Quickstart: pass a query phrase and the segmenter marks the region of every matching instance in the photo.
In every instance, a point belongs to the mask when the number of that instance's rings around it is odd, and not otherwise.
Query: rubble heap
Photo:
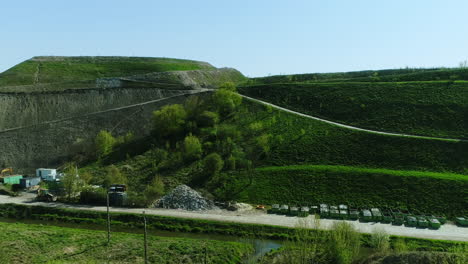
[[[176,209],[195,210],[209,210],[217,208],[211,200],[206,199],[196,191],[185,185],[179,185],[169,193],[160,199],[156,203],[157,207]]]

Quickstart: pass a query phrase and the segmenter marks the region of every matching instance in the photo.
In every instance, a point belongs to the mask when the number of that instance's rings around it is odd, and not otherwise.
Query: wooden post
[[[147,247],[147,223],[146,218],[145,211],[143,211],[144,227],[144,252],[145,264],[148,264]]]
[[[110,244],[110,218],[109,201],[109,193],[107,190],[107,243]]]

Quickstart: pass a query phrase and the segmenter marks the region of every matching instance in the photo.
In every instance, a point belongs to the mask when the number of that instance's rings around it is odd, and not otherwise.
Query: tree
[[[98,159],[99,158],[101,158],[105,156],[111,152],[116,142],[115,138],[114,138],[110,132],[103,130],[101,130],[98,134],[95,139],[95,146]]]
[[[238,106],[242,103],[242,97],[237,93],[224,89],[219,89],[214,93],[212,98],[214,104],[221,115],[226,116],[230,114],[235,111]]]
[[[105,188],[109,188],[110,185],[115,184],[127,184],[127,179],[125,175],[121,173],[119,169],[114,165],[112,165],[107,168],[107,172],[105,177],[104,180],[103,185]]]
[[[79,177],[80,177],[80,179],[84,182],[82,183],[89,184],[93,178],[93,175],[89,172],[85,172],[81,173]]]
[[[369,242],[370,246],[374,248],[378,253],[384,254],[388,252],[390,248],[390,237],[386,231],[382,228],[374,228],[371,234]]]
[[[337,222],[333,224],[332,229],[330,233],[330,248],[329,252],[334,259],[334,262],[340,264],[350,264],[356,259],[359,254],[360,246],[361,244],[360,235],[350,223],[344,222]]]
[[[270,141],[271,135],[269,134],[262,134],[262,135],[256,138],[256,143],[259,149],[261,154],[268,155],[270,151]]]
[[[175,134],[179,134],[184,128],[185,123],[187,116],[187,114],[183,106],[179,104],[169,105],[165,106],[160,110],[153,112],[153,119],[156,131],[161,137],[164,137]]]
[[[186,160],[196,160],[200,158],[202,154],[202,146],[199,140],[196,136],[190,135],[184,138],[184,155]]]
[[[158,174],[146,188],[144,194],[147,203],[150,203],[161,197],[164,193],[164,189],[165,187],[164,183],[161,178]]]
[[[222,84],[219,87],[219,89],[223,89],[233,92],[237,92],[237,90],[236,85],[232,82],[226,82]]]
[[[224,163],[220,155],[216,153],[211,153],[204,158],[203,163],[203,169],[206,174],[210,176],[213,176],[218,174],[222,169],[224,165]]]
[[[72,200],[70,199],[75,196],[82,184],[82,183],[77,173],[77,169],[75,164],[73,163],[68,163],[65,165],[64,176],[61,180],[62,184],[63,184],[64,190],[68,200]]]
[[[204,111],[198,118],[198,123],[200,127],[214,127],[219,121],[219,116],[217,113],[209,111]]]
[[[198,96],[191,96],[185,100],[184,105],[185,110],[187,114],[187,119],[191,120],[195,120],[199,117],[203,110],[203,100]]]

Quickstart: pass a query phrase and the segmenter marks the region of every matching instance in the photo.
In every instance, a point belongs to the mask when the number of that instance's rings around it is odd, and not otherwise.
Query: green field
[[[389,132],[395,132],[426,136],[468,139],[468,81],[418,81],[416,82],[334,82],[312,83],[280,83],[244,86],[239,89],[241,93],[293,110],[337,122],[358,127]]]
[[[467,214],[466,201],[468,197],[468,176],[465,175],[411,171],[400,171],[339,166],[303,166],[268,167],[256,169],[253,175],[253,182],[240,196],[241,200],[254,203],[271,204],[275,203],[297,205],[316,205],[320,203],[335,204],[346,204],[356,207],[388,207],[406,209],[415,212],[429,213],[453,217]],[[238,180],[232,183],[244,186],[249,179],[248,175],[243,173],[237,174],[233,173],[232,177]]]
[[[107,233],[103,231],[58,227],[32,224],[6,223],[0,222],[0,263],[133,263],[144,263],[143,235],[113,232],[110,246],[107,246]],[[207,253],[207,263],[241,263],[241,259],[252,251],[250,245],[233,242],[160,237],[148,236],[148,259],[150,263],[203,263],[205,248]]]
[[[166,58],[125,57],[124,57],[36,57],[21,63],[0,74],[0,86],[28,85],[40,83],[71,82],[90,80],[103,77],[122,77],[153,72],[194,70],[203,69],[215,69],[209,63],[195,61]]]

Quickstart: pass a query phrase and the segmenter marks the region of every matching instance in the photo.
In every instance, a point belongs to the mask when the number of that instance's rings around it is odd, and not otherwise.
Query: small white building
[[[57,177],[57,171],[56,169],[52,169],[40,168],[36,170],[36,176],[41,178],[42,179],[46,181],[56,181]]]

